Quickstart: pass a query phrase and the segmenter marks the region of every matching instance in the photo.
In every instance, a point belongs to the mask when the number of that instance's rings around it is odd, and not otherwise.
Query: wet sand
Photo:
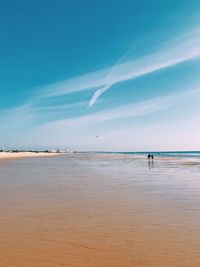
[[[159,160],[149,164],[146,160],[136,159],[129,157],[100,157],[97,155],[73,154],[59,157],[43,158],[29,158],[10,161],[6,160],[0,162],[0,266],[7,267],[55,267],[59,266],[118,267],[137,267],[141,266],[152,267],[200,267],[200,166],[186,166],[174,161],[167,161]]]

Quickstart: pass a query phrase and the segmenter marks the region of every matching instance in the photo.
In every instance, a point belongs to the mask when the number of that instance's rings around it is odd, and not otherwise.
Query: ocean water
[[[171,151],[169,152],[149,152],[152,154],[156,157],[168,157],[185,158],[199,158],[200,160],[200,151]],[[145,155],[148,153],[146,152],[134,152],[130,154],[141,155]]]
[[[163,151],[153,151],[155,152],[149,151],[145,151],[147,152],[96,152],[99,153],[113,154],[117,153],[118,154],[133,155],[145,157],[147,157],[147,156],[149,153],[154,155],[154,157],[165,157],[188,158],[196,158],[200,159],[200,151],[167,151],[169,152]]]
[[[124,153],[75,153],[58,157],[44,158],[35,158],[0,161],[0,262],[2,266],[17,267],[25,266],[34,267],[80,266],[99,267],[107,266],[112,267],[139,267],[143,266],[150,267],[181,267],[199,267],[200,260],[200,163],[198,158],[178,157],[162,157],[156,156],[153,162],[146,160],[146,154]]]

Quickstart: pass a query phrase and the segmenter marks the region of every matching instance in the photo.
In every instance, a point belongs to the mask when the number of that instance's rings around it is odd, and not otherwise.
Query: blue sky
[[[0,116],[1,130],[0,135],[1,147],[10,148],[70,148],[76,150],[150,151],[157,150],[200,150],[200,104],[200,0],[171,0],[165,1],[151,0],[111,0],[107,1],[79,0],[1,0],[0,17]]]

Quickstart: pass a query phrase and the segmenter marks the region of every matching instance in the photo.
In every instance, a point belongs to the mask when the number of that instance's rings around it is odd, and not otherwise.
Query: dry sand
[[[3,159],[15,159],[22,158],[43,157],[48,157],[62,155],[59,153],[53,153],[37,152],[0,152],[0,160]]]

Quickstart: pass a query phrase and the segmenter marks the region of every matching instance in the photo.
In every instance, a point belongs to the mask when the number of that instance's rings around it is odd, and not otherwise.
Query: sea
[[[81,152],[84,153],[89,153],[106,154],[120,154],[137,156],[145,158],[150,154],[154,155],[154,157],[161,158],[189,158],[200,159],[200,151],[154,151],[136,152],[125,152],[119,151],[121,152],[105,151],[94,151],[92,152]]]

